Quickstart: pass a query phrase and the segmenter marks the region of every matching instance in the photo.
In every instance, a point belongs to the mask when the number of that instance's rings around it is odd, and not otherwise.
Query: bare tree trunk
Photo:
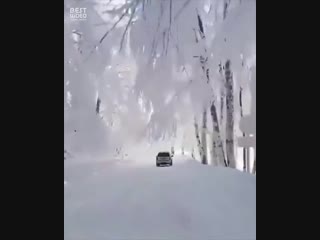
[[[219,129],[221,145],[222,150],[223,154],[223,164],[227,167],[228,165],[227,160],[225,154],[225,141],[222,140],[225,139],[226,136],[225,131],[225,107],[226,97],[225,90],[226,86],[223,75],[223,69],[221,63],[219,65],[219,72],[221,75],[221,80],[223,84],[220,90],[220,117],[219,122],[217,121]]]
[[[197,142],[197,145],[200,157],[202,160],[202,154],[203,156],[202,152],[201,139],[200,141],[199,130],[198,124],[195,116],[194,120],[195,134]]]
[[[229,2],[228,0],[224,0],[223,16],[223,19],[224,21],[227,15],[228,8]]]
[[[222,129],[222,125],[224,118],[224,111],[225,95],[223,88],[221,91],[220,102],[221,100],[220,110],[221,114],[220,115],[220,123]]]
[[[234,112],[233,91],[233,79],[230,67],[230,60],[227,60],[225,67],[226,90],[226,105],[227,109],[226,128],[226,147],[227,159],[229,167],[234,168],[236,167],[236,165],[234,153]]]
[[[100,107],[101,101],[99,97],[97,98],[96,107],[96,114],[99,114],[100,112]]]
[[[206,108],[203,112],[202,121],[203,119],[202,131],[201,135],[202,151],[203,153],[202,158],[201,160],[202,164],[208,164],[207,153],[207,121],[207,113]]]
[[[246,159],[247,153],[247,148],[243,148],[243,172],[247,172],[248,171],[247,158]],[[245,135],[244,133],[243,136]]]
[[[173,157],[175,153],[174,148],[174,146],[172,146],[171,149],[171,156]]]
[[[212,142],[213,146],[213,152],[215,155],[215,161],[217,165],[223,165],[227,167],[228,165],[225,159],[225,156],[223,148],[223,144],[220,133],[216,108],[214,104],[215,103],[212,103],[210,108],[211,118],[212,116],[213,132]]]
[[[249,169],[248,154],[249,156],[248,152],[248,148],[245,148],[244,146],[243,151],[243,171],[245,172],[249,172]],[[241,118],[243,117],[243,113],[242,96],[242,89],[243,91],[242,87],[240,87],[239,98],[240,110],[240,114]],[[243,133],[243,137],[245,137],[245,135],[247,134]]]
[[[221,139],[222,143],[222,149],[224,153],[225,151],[225,141],[222,140],[223,139],[225,139],[225,103],[226,99],[225,92],[225,83],[222,89],[221,88],[221,92],[220,101],[221,101],[220,108],[220,116],[219,127]],[[226,161],[225,157],[224,155],[224,161]],[[223,79],[222,81],[224,81]]]
[[[255,174],[256,174],[256,159],[255,157],[254,161],[252,173]]]
[[[212,144],[211,143],[210,149],[211,165],[216,166],[220,165],[219,164],[217,154],[216,152],[216,148],[214,142],[214,138],[213,134],[212,134],[210,139]]]

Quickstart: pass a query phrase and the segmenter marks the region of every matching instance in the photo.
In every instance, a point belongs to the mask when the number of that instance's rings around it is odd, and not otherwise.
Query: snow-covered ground
[[[74,159],[65,162],[65,211],[64,216],[65,240],[127,240],[131,239],[138,240],[174,240],[204,239],[217,240],[251,240],[256,239],[256,177],[230,168],[218,168],[202,165],[194,160],[175,157],[173,167],[155,167],[155,159],[151,158],[147,161],[116,160],[112,161],[78,161]],[[146,158],[142,153],[140,158]]]

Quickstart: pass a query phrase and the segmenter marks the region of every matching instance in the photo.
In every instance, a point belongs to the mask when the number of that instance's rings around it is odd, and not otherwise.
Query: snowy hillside
[[[93,163],[84,161],[80,164],[75,162],[66,163],[65,168],[65,240],[82,239],[92,240],[103,239],[107,240],[120,239],[150,240],[161,239],[171,240],[186,239],[247,240],[256,239],[256,177],[227,168],[217,168],[203,165],[193,160],[189,160],[179,157],[174,159],[174,166],[157,168],[153,159],[143,164],[134,164],[134,161],[98,161]]]

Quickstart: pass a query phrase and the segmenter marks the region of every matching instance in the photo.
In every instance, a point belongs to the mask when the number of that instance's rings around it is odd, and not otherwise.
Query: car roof
[[[158,155],[170,155],[170,153],[168,152],[159,152]]]

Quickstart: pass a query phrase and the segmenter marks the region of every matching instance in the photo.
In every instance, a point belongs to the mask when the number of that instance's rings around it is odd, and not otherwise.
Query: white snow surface
[[[100,160],[86,160],[70,159],[65,162],[65,207],[64,214],[65,240],[147,240],[189,240],[193,239],[204,240],[256,240],[256,177],[230,168],[219,168],[202,165],[197,161],[178,156],[173,159],[174,167],[164,167],[156,168],[155,163],[155,157],[149,161],[132,161],[128,159],[108,161]],[[147,157],[141,154],[141,158]]]

